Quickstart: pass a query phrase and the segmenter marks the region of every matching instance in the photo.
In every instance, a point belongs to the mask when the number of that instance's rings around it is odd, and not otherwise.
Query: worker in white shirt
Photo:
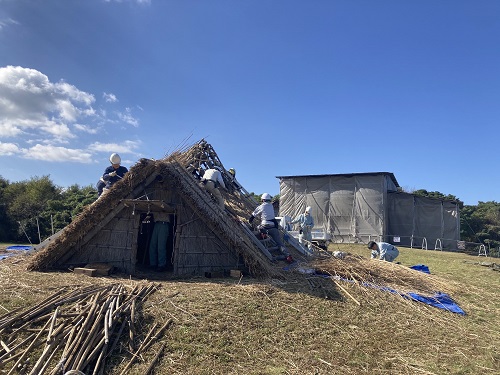
[[[223,180],[222,175],[218,167],[214,167],[206,170],[202,176],[200,186],[206,190],[214,196],[217,201],[220,208],[224,211],[224,199],[219,189],[219,185],[226,189],[226,187]]]
[[[263,231],[267,233],[274,241],[278,246],[281,252],[285,259],[288,263],[292,263],[294,261],[287,248],[285,247],[280,235],[278,223],[276,217],[275,219],[273,204],[272,206],[271,200],[272,198],[270,194],[264,193],[261,197],[262,204],[257,207],[252,213],[249,219],[249,222],[252,223],[255,217],[259,217],[262,223],[257,227],[261,232]]]
[[[303,245],[303,246],[307,246],[310,251],[313,251],[312,244],[312,229],[314,226],[314,220],[311,214],[311,206],[307,206],[303,214],[299,215],[296,219],[291,221],[290,224],[298,223],[299,227],[299,243]]]
[[[370,241],[367,248],[371,250],[371,258],[374,259],[384,260],[390,262],[394,261],[397,257],[399,255],[399,251],[396,247],[391,244],[384,242],[378,242]]]

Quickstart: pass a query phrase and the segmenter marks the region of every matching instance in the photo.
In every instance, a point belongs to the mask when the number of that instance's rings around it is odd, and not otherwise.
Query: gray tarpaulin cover
[[[456,248],[456,242],[459,238],[459,216],[457,203],[453,202],[416,196],[398,191],[399,186],[393,174],[386,172],[369,173],[324,175],[292,176],[280,176],[280,216],[288,216],[295,218],[304,211],[307,206],[311,206],[316,229],[321,229],[331,234],[333,242],[362,242],[366,243],[370,240],[380,240],[405,246],[421,247],[427,240],[427,248],[434,249],[437,240],[443,248]]]

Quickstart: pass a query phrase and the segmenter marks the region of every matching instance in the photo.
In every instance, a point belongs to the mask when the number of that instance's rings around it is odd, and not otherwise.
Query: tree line
[[[25,181],[11,183],[0,175],[0,242],[7,243],[29,243],[37,244],[63,228],[70,223],[75,216],[82,212],[83,208],[97,199],[97,190],[92,186],[81,187],[76,184],[66,188],[58,187],[50,180],[49,176],[35,177]]]
[[[17,182],[10,182],[0,175],[0,243],[29,243],[37,244],[63,228],[89,204],[97,199],[97,189],[91,185],[82,187],[76,184],[66,188],[56,186],[48,176],[34,177],[28,180]],[[500,246],[500,204],[494,201],[480,202],[476,205],[465,205],[453,195],[445,195],[439,192],[431,192],[422,189],[411,192],[414,194],[427,197],[451,200],[458,202],[460,209],[461,230],[460,235],[462,241],[481,243],[490,248],[496,248]],[[252,194],[258,203],[261,195]]]
[[[479,201],[477,205],[464,205],[463,202],[453,195],[445,195],[436,191],[429,192],[424,189],[412,191],[412,194],[433,198],[445,199],[454,201],[458,203],[460,210],[460,237],[461,241],[480,243],[489,248],[498,248],[500,245],[500,203],[493,201],[483,202]]]

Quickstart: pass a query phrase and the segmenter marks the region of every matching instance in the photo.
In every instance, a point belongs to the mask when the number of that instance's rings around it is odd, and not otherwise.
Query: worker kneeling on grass
[[[372,250],[371,253],[371,259],[377,259],[384,260],[390,262],[394,261],[397,257],[399,255],[399,251],[396,247],[391,244],[384,242],[378,242],[370,241],[368,244],[368,249]]]

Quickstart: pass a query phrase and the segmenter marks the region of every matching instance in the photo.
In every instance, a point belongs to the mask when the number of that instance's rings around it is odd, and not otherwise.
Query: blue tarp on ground
[[[416,293],[411,292],[407,293],[403,293],[391,288],[378,285],[371,283],[363,282],[362,285],[400,295],[404,298],[427,304],[431,306],[446,310],[455,313],[462,315],[467,315],[453,300],[449,295],[441,292],[437,292],[431,296],[426,296]],[[409,268],[415,269],[430,274],[429,268],[424,265],[416,265]],[[356,281],[338,277],[334,277],[330,275],[320,274],[315,274],[316,276],[330,278],[335,278],[343,281],[354,282]],[[297,266],[293,264],[283,268],[283,270],[288,271]],[[307,274],[312,274],[306,270],[299,268],[299,272]],[[310,269],[308,270],[312,271],[315,269]]]
[[[453,300],[449,295],[440,292],[436,292],[433,296],[426,296],[420,295],[416,293],[408,293],[408,297],[416,301],[422,302],[435,307],[447,310],[451,312],[456,313],[462,315],[467,315]],[[407,297],[404,294],[403,297]]]
[[[400,295],[404,298],[428,304],[429,305],[455,313],[462,315],[466,315],[464,311],[456,304],[450,296],[444,293],[440,292],[435,292],[435,294],[431,296],[425,296],[421,294],[411,292],[407,293],[401,293],[394,289],[387,287],[379,286],[375,284],[367,283],[362,283],[363,285],[385,291]]]
[[[32,246],[22,245],[13,245],[6,248],[7,251],[25,251],[32,250]]]
[[[430,274],[430,272],[428,266],[422,264],[418,264],[418,265],[411,266],[410,268],[416,270],[426,273]]]

